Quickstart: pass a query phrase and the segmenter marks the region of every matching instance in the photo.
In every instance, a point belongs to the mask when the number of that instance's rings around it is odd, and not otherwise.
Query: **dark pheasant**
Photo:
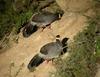
[[[39,53],[34,56],[31,60],[28,65],[28,69],[31,71],[36,67],[41,64],[44,60],[51,60],[55,58],[59,57],[59,56],[63,50],[63,46],[60,40],[58,39],[56,39],[56,42],[51,42],[45,45],[41,48]]]

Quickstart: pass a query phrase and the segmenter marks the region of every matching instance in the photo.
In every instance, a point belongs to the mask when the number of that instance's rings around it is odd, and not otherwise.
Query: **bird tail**
[[[23,35],[24,37],[28,37],[29,35],[26,31],[26,27],[24,27],[23,31]]]
[[[44,60],[45,59],[41,58],[38,54],[34,56],[31,60],[28,65],[28,69],[31,71],[33,71],[35,68],[36,67],[40,65]]]
[[[38,27],[34,25],[34,26],[30,24],[26,26],[25,26],[23,30],[23,36],[25,37],[29,37],[32,33],[36,32],[38,28],[36,28]]]

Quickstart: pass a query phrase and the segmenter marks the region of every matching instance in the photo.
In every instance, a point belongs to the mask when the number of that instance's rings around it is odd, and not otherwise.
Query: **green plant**
[[[63,60],[62,59],[58,59],[55,63],[56,63],[57,72],[55,73],[55,77],[94,77],[96,68],[96,58],[94,52],[95,54],[95,40],[96,34],[95,36],[95,31],[97,24],[93,21],[90,23],[89,21],[89,26],[87,26],[87,30],[86,28],[83,32],[81,32],[74,38],[74,42],[73,42],[71,47],[69,48],[72,49],[68,52],[70,52],[70,57]]]
[[[96,54],[99,58],[100,56],[100,37],[99,35],[96,39]]]

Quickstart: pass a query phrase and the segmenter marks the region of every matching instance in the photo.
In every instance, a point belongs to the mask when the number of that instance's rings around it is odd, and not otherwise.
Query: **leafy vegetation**
[[[91,22],[87,28],[88,29],[86,29],[82,32],[80,33],[74,38],[75,40],[72,44],[71,48],[70,46],[71,50],[69,51],[71,55],[70,56],[70,57],[63,60],[62,59],[58,59],[57,63],[55,62],[56,63],[57,71],[55,75],[55,77],[94,77],[96,68],[96,64],[95,49],[95,32],[96,24],[95,22]]]
[[[0,38],[1,40],[4,36],[5,35],[9,35],[13,28],[14,26],[16,30],[15,32],[19,31],[18,30],[21,26],[23,24],[27,21],[28,21],[35,9],[31,8],[32,9],[28,8],[33,6],[30,5],[29,7],[27,3],[29,2],[26,2],[31,0],[21,0],[21,2],[18,2],[19,1],[17,0],[16,1],[17,1],[16,3],[15,1],[15,0],[8,0],[10,1],[2,0],[0,2],[0,4],[2,4],[0,7],[0,19],[1,17],[0,22]],[[26,9],[25,7],[26,4]],[[23,2],[25,3],[22,3]],[[34,5],[35,7],[35,4]],[[24,6],[21,6],[22,5]],[[2,8],[3,7],[5,8]]]
[[[100,57],[100,36],[99,36],[95,39],[97,40],[96,45],[96,50],[97,52],[96,53],[97,57]]]
[[[96,13],[95,19],[95,23],[96,22],[98,26],[96,28],[96,35],[95,39],[96,43],[96,57],[100,59],[100,5],[99,7],[100,3],[100,0],[94,0],[94,5],[95,5],[94,9]]]
[[[70,57],[65,58],[67,59],[62,60],[61,58],[54,62],[57,64],[55,65],[57,69],[56,73],[55,74],[54,73],[55,77],[94,77],[97,69],[96,67],[96,63],[100,61],[100,22],[99,24],[100,19],[100,15],[99,10],[100,8],[98,8],[99,0],[94,0],[96,1],[94,5],[95,5],[94,8],[94,10],[96,13],[95,17],[93,19],[89,19],[89,23],[88,21],[89,24],[85,30],[77,35],[74,39],[74,41],[69,48],[70,48],[70,51],[67,51],[70,53]]]
[[[20,32],[20,30],[23,26],[23,24],[27,22],[35,11],[37,6],[34,2],[34,6],[33,7],[31,3],[29,6],[29,4],[31,0],[7,0],[9,1],[5,0],[0,0],[0,52],[6,51],[4,50],[7,49],[9,46],[9,41],[11,37],[11,33],[15,34],[15,35]],[[3,51],[1,50],[2,48],[3,50]]]
[[[96,60],[99,56],[100,58],[100,33],[100,29],[98,21],[100,21],[100,13],[99,9],[100,5],[100,0],[94,0],[96,9],[95,7],[96,14],[97,14],[95,18],[89,21],[89,26],[87,26],[87,29],[80,33],[74,38],[75,40],[70,48],[72,50],[68,51],[71,54],[70,57],[63,60],[60,58],[56,61],[55,62],[57,70],[56,74],[55,72],[55,77],[94,77],[96,68]],[[27,22],[34,12],[37,11],[41,7],[37,7],[39,6],[39,2],[36,0],[34,2],[30,2],[34,0],[31,0],[0,0],[0,40],[5,36],[9,35],[14,27],[15,29],[15,33],[17,33],[24,23]],[[6,42],[8,40],[7,38]]]
[[[45,0],[7,0],[9,1],[5,0],[0,0],[0,49],[6,48],[7,45],[6,44],[10,43],[9,42],[6,43],[5,39],[9,39],[7,40],[9,41],[10,38],[13,38],[10,36],[12,32],[14,36],[18,36],[17,35],[20,31],[21,28],[25,26],[25,22],[26,24],[30,19],[33,13],[34,14],[36,12],[40,11],[45,8],[51,5],[51,4],[55,4],[51,6],[54,7],[52,6],[57,6],[59,8],[55,2],[54,0],[49,0],[51,1]],[[16,37],[13,39],[17,39]],[[55,11],[56,13],[56,10]],[[5,47],[4,45],[5,44]]]
[[[0,41],[5,35],[9,35],[13,28],[15,27],[16,31],[15,29],[15,33],[19,33],[19,29],[23,27],[21,26],[28,21],[29,21],[29,20],[33,13],[39,11],[44,7],[53,2],[54,2],[53,0],[49,1],[45,0],[41,1],[42,0],[7,0],[9,1],[5,0],[0,0]],[[47,4],[43,4],[43,2],[45,3]]]

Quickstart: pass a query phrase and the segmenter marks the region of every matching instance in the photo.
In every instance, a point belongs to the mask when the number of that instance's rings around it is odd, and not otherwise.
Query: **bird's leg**
[[[44,32],[42,31],[46,28],[44,27],[40,27],[39,26],[40,32]]]
[[[51,26],[48,26],[48,28],[52,30]]]
[[[51,60],[47,60],[47,64],[52,65],[53,65],[53,59],[49,59]]]
[[[45,62],[47,64],[54,65],[53,60],[54,59],[46,59]]]
[[[50,29],[52,29],[50,24],[49,24],[47,25],[46,26]]]
[[[48,64],[49,60],[45,59],[44,63]]]
[[[42,27],[42,33],[43,31],[43,30],[47,27]]]
[[[51,59],[52,64],[54,64],[54,58]]]
[[[50,65],[54,66],[55,65],[54,58],[52,58],[50,62]]]
[[[46,59],[45,62],[47,64],[51,61],[53,60],[51,59]]]
[[[48,64],[51,60],[46,60]]]

